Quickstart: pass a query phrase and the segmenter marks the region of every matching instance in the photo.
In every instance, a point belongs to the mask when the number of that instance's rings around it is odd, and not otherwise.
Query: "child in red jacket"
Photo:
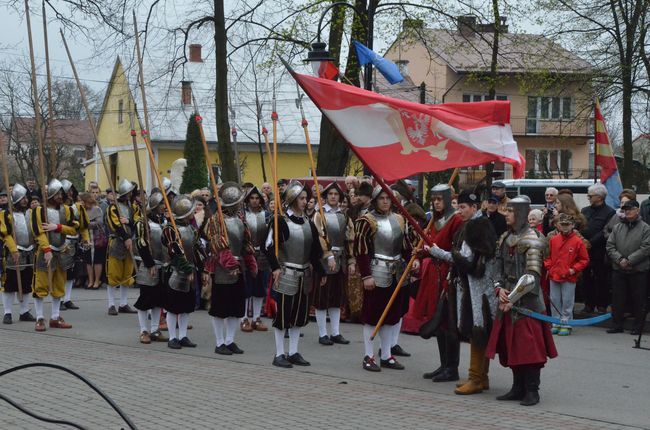
[[[589,263],[588,252],[582,238],[574,230],[575,222],[572,216],[563,213],[557,218],[556,227],[560,234],[554,235],[549,242],[549,256],[544,262],[550,281],[550,295],[552,316],[560,319],[563,324],[559,325],[553,325],[552,332],[563,336],[571,334],[571,328],[566,322],[572,318],[575,299],[575,290],[578,274],[584,270]]]

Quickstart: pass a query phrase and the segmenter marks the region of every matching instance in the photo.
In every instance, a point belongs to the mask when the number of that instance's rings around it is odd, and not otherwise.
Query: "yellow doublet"
[[[134,279],[133,277],[135,268],[133,258],[127,251],[122,258],[110,251],[116,246],[123,246],[124,238],[131,238],[126,227],[121,223],[119,209],[115,204],[109,205],[107,216],[107,222],[111,235],[108,246],[107,261],[107,273],[108,285],[113,287],[122,286],[128,287],[134,285]],[[138,212],[132,205],[131,207],[134,218],[139,218]]]
[[[43,219],[42,216],[43,208],[40,206],[32,212],[30,227],[38,247],[35,256],[34,275],[32,287],[34,297],[44,298],[50,294],[55,298],[60,298],[64,296],[65,292],[65,282],[67,279],[66,271],[62,269],[58,263],[59,253],[58,251],[51,250],[48,234],[42,228]],[[72,236],[77,235],[78,223],[74,221],[73,214],[69,206],[63,205],[65,212],[65,218],[64,222],[60,224],[60,231],[50,233]],[[49,291],[48,274],[48,269],[40,265],[39,262],[43,261],[43,254],[50,249],[53,255],[50,267],[51,279],[51,292]]]

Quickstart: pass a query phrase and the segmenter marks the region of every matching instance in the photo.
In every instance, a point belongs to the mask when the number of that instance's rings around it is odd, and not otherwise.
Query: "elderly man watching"
[[[604,228],[615,213],[614,209],[605,204],[608,189],[603,185],[598,183],[589,187],[587,195],[590,205],[582,209],[582,213],[587,220],[586,228],[581,233],[590,243],[589,251],[590,263],[584,274],[584,283],[585,305],[584,312],[592,313],[596,310],[602,313],[606,312],[610,297],[608,289],[609,269],[605,263],[606,254],[605,249],[606,240],[604,233]]]
[[[542,231],[545,236],[554,229],[553,223],[554,211],[556,205],[557,197],[559,192],[557,188],[554,187],[550,187],[545,190],[545,205],[543,209]]]
[[[650,226],[643,221],[639,215],[639,203],[635,200],[629,200],[622,205],[625,216],[620,223],[615,226],[607,241],[606,249],[612,263],[612,305],[613,327],[607,330],[607,333],[623,333],[624,313],[627,295],[631,295],[635,320],[632,335],[639,335],[643,325],[644,311],[646,299],[647,278],[650,267]]]
[[[348,192],[352,189],[358,189],[358,188],[360,184],[359,179],[355,176],[346,176],[345,181],[346,191]]]

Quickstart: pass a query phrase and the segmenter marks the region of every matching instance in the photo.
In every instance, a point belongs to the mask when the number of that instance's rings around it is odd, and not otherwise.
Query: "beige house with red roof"
[[[496,99],[511,101],[511,126],[520,151],[527,161],[527,177],[586,178],[594,177],[590,161],[590,147],[593,140],[593,97],[591,85],[592,66],[581,58],[541,35],[508,33],[505,24],[499,42],[498,70],[499,76],[496,86]],[[404,30],[387,50],[385,57],[395,62],[408,72],[408,80],[401,84],[404,90],[401,98],[417,101],[423,92],[427,103],[486,101],[488,92],[487,78],[490,68],[494,31],[493,24],[480,24],[474,16],[458,17],[457,27],[452,29],[432,29],[424,27],[421,21],[406,21]],[[461,182],[470,183],[483,177],[484,173],[478,169],[468,169],[461,175]],[[399,98],[397,89],[378,82],[377,91]],[[497,163],[494,170],[503,172],[504,178],[512,178],[510,167]]]

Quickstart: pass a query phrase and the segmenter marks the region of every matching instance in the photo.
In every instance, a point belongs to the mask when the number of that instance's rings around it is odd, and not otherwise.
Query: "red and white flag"
[[[525,171],[525,162],[518,150],[510,125],[510,103],[506,101],[491,101],[471,103],[450,103],[438,105],[419,104],[388,97],[350,85],[300,74],[293,72],[294,77],[309,97],[345,138],[357,156],[377,175],[387,180],[395,180],[411,176],[418,173],[445,170],[450,168],[475,166],[494,161],[500,161],[513,165],[513,177],[522,177]]]

